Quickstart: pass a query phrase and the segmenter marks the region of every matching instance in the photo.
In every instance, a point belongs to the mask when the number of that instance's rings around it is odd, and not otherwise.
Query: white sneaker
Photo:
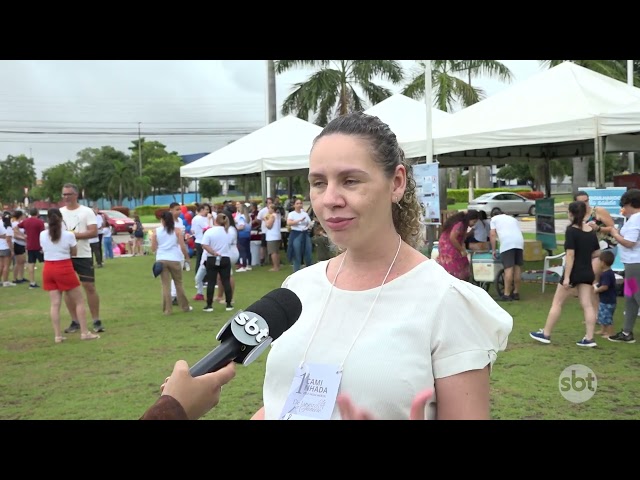
[[[247,271],[251,271],[252,269],[252,267],[250,266],[246,266],[245,269]]]
[[[235,270],[237,274],[238,273],[246,272],[246,269],[241,267],[242,268],[239,268]]]
[[[9,281],[5,281],[7,282],[3,282],[3,287],[13,287],[17,286],[17,284]]]

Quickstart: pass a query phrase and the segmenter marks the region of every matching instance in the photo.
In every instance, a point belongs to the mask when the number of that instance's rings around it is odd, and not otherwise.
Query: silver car
[[[488,217],[502,213],[515,216],[520,215],[527,215],[531,216],[535,215],[535,200],[528,199],[518,194],[510,192],[493,192],[484,194],[468,203],[467,209],[480,210],[484,211]]]

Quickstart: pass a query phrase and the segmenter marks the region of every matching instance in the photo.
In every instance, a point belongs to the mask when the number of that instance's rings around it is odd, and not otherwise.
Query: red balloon
[[[181,208],[181,212],[184,214],[186,214],[188,210],[186,206],[184,205],[182,205]]]
[[[185,220],[187,225],[190,225],[193,217],[192,213],[190,211],[186,211],[188,212],[184,214]]]

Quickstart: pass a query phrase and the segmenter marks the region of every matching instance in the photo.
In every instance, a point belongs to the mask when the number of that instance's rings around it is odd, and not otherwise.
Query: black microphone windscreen
[[[268,293],[260,299],[245,309],[245,311],[256,313],[266,320],[269,327],[269,335],[274,341],[296,322],[300,315],[302,310],[302,305],[298,296],[291,290],[284,288],[278,288]]]

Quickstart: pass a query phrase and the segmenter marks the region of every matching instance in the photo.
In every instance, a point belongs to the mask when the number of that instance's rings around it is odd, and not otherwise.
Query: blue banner
[[[592,207],[603,207],[611,214],[620,214],[620,206],[619,204],[621,196],[627,191],[627,187],[608,187],[604,188],[582,187],[578,190],[583,191],[589,195],[589,205]],[[586,215],[590,215],[588,211]]]
[[[413,172],[416,185],[416,195],[422,208],[422,222],[425,224],[441,224],[441,218],[439,192],[439,181],[438,177],[439,171],[439,164],[434,162],[429,164],[419,164],[413,165]]]

